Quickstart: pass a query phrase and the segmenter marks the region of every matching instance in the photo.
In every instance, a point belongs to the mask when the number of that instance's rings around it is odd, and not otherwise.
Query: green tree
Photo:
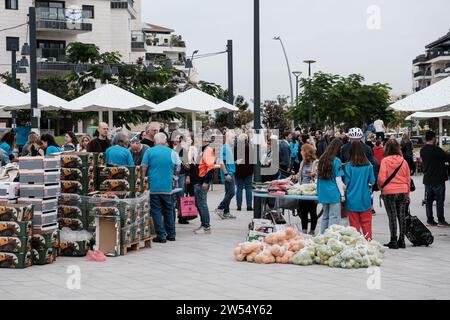
[[[262,122],[267,129],[279,129],[280,134],[287,130],[289,130],[290,126],[289,120],[287,116],[287,98],[282,96],[278,96],[276,100],[266,100],[263,104],[261,109],[262,111]]]

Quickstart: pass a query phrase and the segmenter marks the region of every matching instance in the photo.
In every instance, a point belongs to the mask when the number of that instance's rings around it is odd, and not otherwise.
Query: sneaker
[[[373,208],[372,210],[372,215],[375,216],[376,216],[376,212]]]
[[[430,221],[432,222],[427,222],[427,226],[431,227],[435,227],[438,226],[438,223],[434,221]]]
[[[392,240],[388,243],[383,245],[389,248],[390,249],[399,249],[399,247],[397,241],[398,240],[392,241]]]
[[[315,231],[310,231],[308,234],[312,236],[315,236]]]
[[[211,234],[211,229],[210,227],[206,228],[202,227],[200,227],[194,230],[195,235],[196,234]]]
[[[153,242],[160,243],[166,243],[166,239],[162,239],[157,237],[158,238],[154,238],[153,241]]]
[[[450,227],[450,224],[444,221],[445,222],[439,222],[437,226],[440,227]]]
[[[400,248],[405,249],[406,247],[405,240],[403,239],[399,239],[397,242],[398,248]]]
[[[167,239],[166,237],[167,241],[176,241],[176,238],[174,237],[167,237]]]
[[[242,210],[241,207],[237,207],[237,211],[241,211]]]
[[[233,215],[229,213],[224,213],[224,219],[236,219],[236,216]]]
[[[215,211],[215,212],[222,220],[225,219],[224,214],[225,216],[223,209],[221,209],[217,208]]]
[[[255,210],[251,207],[247,207],[247,211],[252,211]]]

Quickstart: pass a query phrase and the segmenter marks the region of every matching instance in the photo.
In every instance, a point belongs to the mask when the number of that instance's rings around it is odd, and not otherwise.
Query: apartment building
[[[437,82],[450,75],[450,30],[447,34],[426,46],[426,52],[416,57],[413,61],[413,91],[416,92],[432,84]]]

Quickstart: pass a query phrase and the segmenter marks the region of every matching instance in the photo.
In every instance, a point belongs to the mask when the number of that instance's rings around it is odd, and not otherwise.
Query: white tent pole
[[[442,149],[443,145],[443,118],[441,117],[439,117],[439,145]]]
[[[103,122],[103,113],[104,112],[100,111],[98,113],[99,120],[99,124],[101,122]]]
[[[114,125],[113,120],[113,112],[112,110],[108,110],[108,122],[110,131],[112,128],[113,130]]]
[[[196,112],[192,112],[192,128],[194,136],[195,136],[196,132]]]

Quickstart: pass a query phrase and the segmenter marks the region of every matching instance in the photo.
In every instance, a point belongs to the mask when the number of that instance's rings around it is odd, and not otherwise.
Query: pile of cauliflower
[[[315,183],[312,183],[308,184],[297,184],[292,187],[287,191],[288,195],[308,195],[313,196],[317,195],[317,186]]]
[[[234,250],[235,257],[237,261],[244,261],[260,263],[289,263],[305,266],[315,264],[327,265],[336,268],[366,268],[372,266],[380,266],[384,257],[384,249],[379,242],[373,240],[369,242],[353,227],[345,227],[338,225],[333,225],[322,234],[306,241],[294,228],[290,227],[283,232],[272,233],[267,236],[263,242],[258,241],[242,243]]]

